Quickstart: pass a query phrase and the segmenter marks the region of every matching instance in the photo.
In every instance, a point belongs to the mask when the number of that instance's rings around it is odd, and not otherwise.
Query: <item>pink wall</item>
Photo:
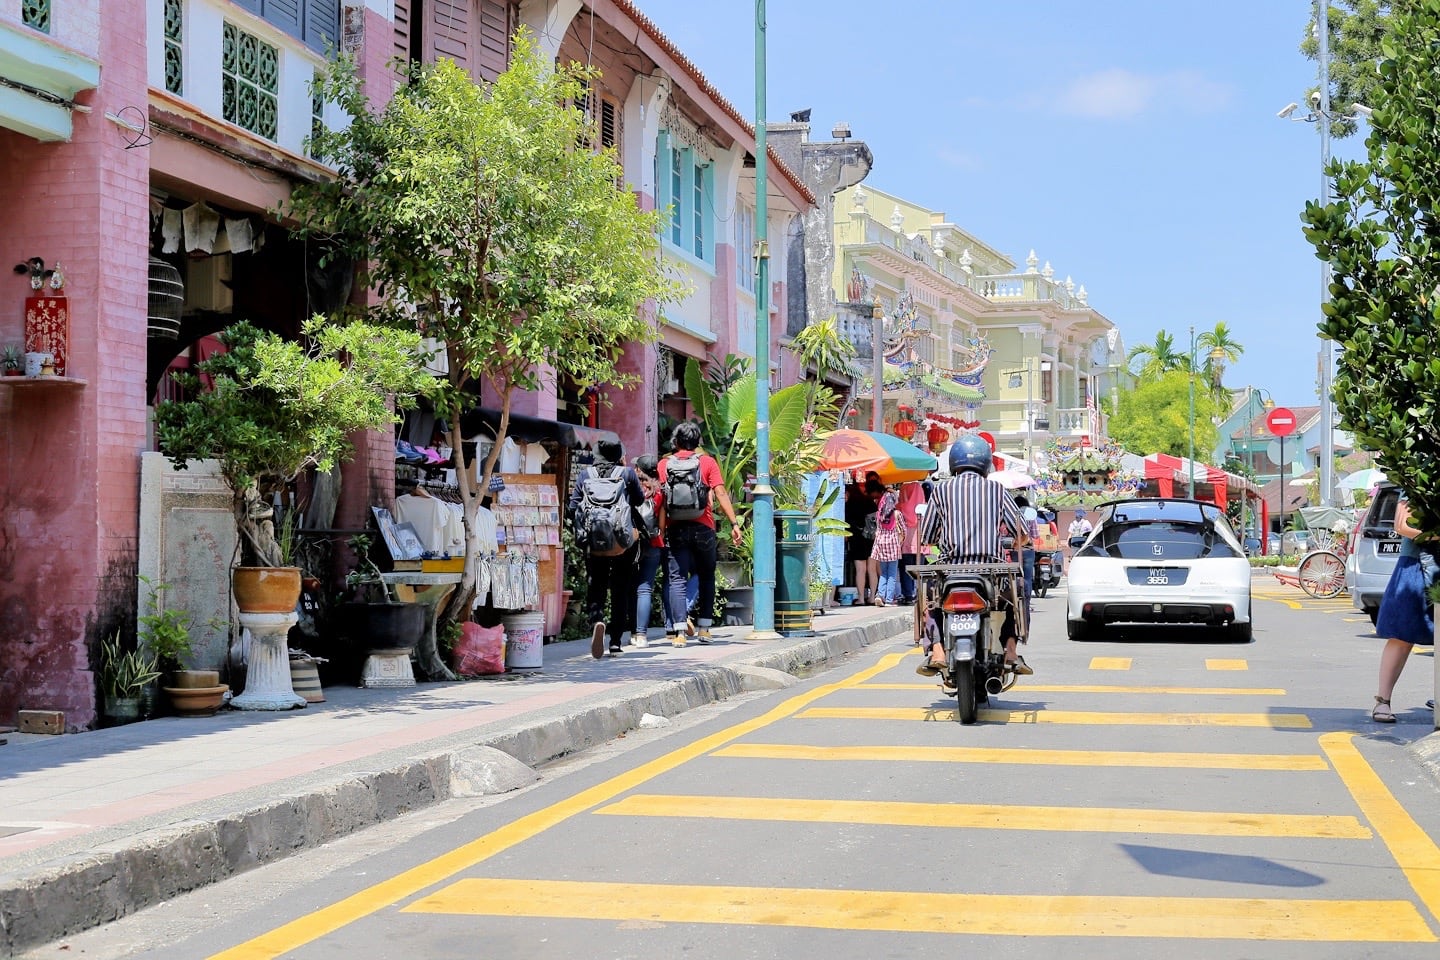
[[[45,145],[13,133],[0,133],[0,169],[13,189],[0,214],[0,258],[7,266],[33,256],[63,263],[71,311],[69,375],[89,381],[84,386],[0,387],[0,415],[7,441],[0,445],[0,723],[12,722],[18,708],[62,709],[70,731],[91,725],[97,712],[90,655],[110,621],[134,614],[139,455],[145,441],[145,376],[148,204],[147,156],[144,150],[126,150],[122,132],[103,118],[104,111],[145,101],[145,12],[141,3],[103,5],[107,27],[101,38],[102,82],[99,90],[80,96],[94,111],[75,114],[73,143]],[[22,307],[29,283],[6,270],[0,278],[0,342],[19,342],[23,326]]]

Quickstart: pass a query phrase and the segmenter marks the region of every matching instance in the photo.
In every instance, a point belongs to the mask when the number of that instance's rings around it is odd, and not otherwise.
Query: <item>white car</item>
[[[1108,624],[1198,624],[1224,628],[1235,642],[1251,641],[1251,566],[1223,511],[1212,504],[1183,499],[1141,498],[1101,504],[1090,536],[1070,541],[1075,551],[1068,570],[1068,634],[1072,641],[1096,638]]]

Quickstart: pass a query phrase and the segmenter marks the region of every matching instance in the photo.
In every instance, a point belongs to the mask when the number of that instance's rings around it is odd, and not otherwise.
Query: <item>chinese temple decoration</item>
[[[1122,461],[1124,450],[1108,438],[1093,446],[1083,445],[1079,440],[1067,438],[1052,438],[1045,447],[1045,468],[1036,473],[1035,492],[1046,501],[1061,506],[1090,506],[1109,500],[1135,495],[1144,485],[1144,477],[1124,468]]]
[[[43,259],[33,258],[26,263],[16,265],[15,272],[22,275],[28,274],[31,288],[37,293],[25,298],[23,339],[25,352],[47,354],[53,359],[50,366],[56,376],[65,376],[68,365],[69,336],[70,324],[68,300],[64,293],[65,276],[58,261],[52,269],[46,269]]]

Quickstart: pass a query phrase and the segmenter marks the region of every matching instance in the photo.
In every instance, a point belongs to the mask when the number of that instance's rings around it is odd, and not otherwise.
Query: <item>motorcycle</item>
[[[1034,597],[1043,598],[1048,590],[1058,586],[1061,580],[1063,560],[1058,552],[1048,551],[1041,552],[1037,551],[1035,557],[1036,566],[1033,587]]]
[[[955,694],[959,723],[975,724],[980,704],[1014,686],[1015,674],[1005,669],[1002,629],[1008,611],[1014,618],[1013,626],[1021,639],[1026,636],[1023,590],[1023,569],[1019,563],[924,564],[908,568],[917,583],[916,616],[916,640],[923,645],[926,656],[936,640],[943,642],[947,666],[940,674],[943,691]]]

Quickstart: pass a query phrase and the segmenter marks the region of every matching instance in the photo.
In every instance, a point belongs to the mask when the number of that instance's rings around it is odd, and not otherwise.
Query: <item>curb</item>
[[[703,668],[688,677],[651,683],[630,693],[585,701],[543,718],[505,723],[500,732],[474,731],[477,739],[445,745],[416,756],[406,748],[358,762],[290,793],[259,798],[245,794],[214,806],[205,816],[149,830],[0,875],[0,956],[9,957],[70,935],[102,925],[161,902],[454,797],[507,792],[539,778],[532,767],[603,743],[638,727],[644,713],[669,717],[752,690],[780,686],[760,672],[772,670],[791,675],[909,631],[912,617],[900,613],[876,621],[794,641],[782,648]]]

